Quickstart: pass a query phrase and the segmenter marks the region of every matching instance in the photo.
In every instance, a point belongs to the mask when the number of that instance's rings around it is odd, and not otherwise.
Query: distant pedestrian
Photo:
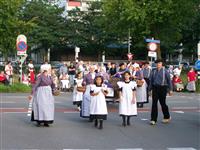
[[[44,63],[44,65],[43,63],[40,67],[41,72],[44,72],[44,70],[47,70],[49,76],[51,76],[51,63],[50,65],[46,59]]]
[[[6,66],[5,67],[5,71],[7,80],[8,80],[10,85],[12,85],[13,81],[13,68],[11,64],[11,61],[8,61]]]
[[[143,73],[144,79],[146,82],[146,92],[147,104],[149,101],[149,92],[148,91],[150,90],[148,90],[150,82],[151,69],[149,63],[150,62],[145,62],[144,64]]]
[[[173,85],[174,91],[181,92],[184,88],[183,82],[182,81],[180,77],[181,76],[175,75],[174,76],[172,81]]]
[[[94,84],[92,85],[91,86],[90,93],[91,97],[90,114],[90,118],[93,120],[95,120],[95,127],[98,127],[99,129],[103,129],[103,120],[106,120],[107,118],[107,114],[108,114],[106,101],[105,97],[108,93],[106,86],[106,85],[103,84],[103,77],[101,76],[96,76],[94,80]],[[98,126],[99,124],[99,128]]]
[[[59,76],[63,74],[68,74],[68,68],[66,62],[63,62],[63,64],[59,69]]]
[[[85,89],[82,85],[83,79],[82,72],[78,72],[74,80],[74,83],[75,87],[74,85],[73,96],[73,105],[77,105],[77,108],[80,112],[81,108],[81,104],[83,99],[83,93],[85,90]]]
[[[71,62],[69,67],[68,68],[69,81],[70,87],[74,87],[74,80],[76,72],[76,68],[74,64],[72,63],[74,62]]]
[[[30,84],[34,84],[35,82],[35,73],[34,66],[32,61],[31,59],[28,65],[28,67],[29,75],[28,73],[29,82]]]
[[[136,66],[136,70],[135,79],[137,84],[136,91],[137,106],[138,108],[142,108],[145,102],[146,103],[147,101],[147,90],[146,92],[147,88],[147,85],[145,80],[144,79],[143,72],[139,66],[140,65],[134,65]]]
[[[49,127],[49,124],[52,124],[54,120],[54,98],[52,92],[53,91],[55,90],[55,86],[52,79],[48,74],[48,72],[47,70],[43,70],[43,71],[39,76],[35,84],[32,89],[32,93],[29,97],[29,99],[33,99],[33,110],[32,114],[31,121],[35,121],[37,122],[37,126],[41,126],[41,123],[44,123],[44,126]]]
[[[158,113],[158,108],[157,104],[159,100],[161,106],[164,117],[162,121],[164,123],[169,123],[171,119],[168,107],[166,103],[166,98],[168,90],[171,96],[173,88],[169,73],[165,68],[163,65],[163,64],[162,60],[156,60],[157,68],[153,70],[152,71],[150,79],[150,85],[149,89],[152,90],[152,104],[151,115],[151,119],[150,123],[151,125],[155,125],[157,121]]]
[[[111,67],[108,71],[108,72],[111,77],[115,75],[117,72],[116,64],[115,63],[111,63]]]
[[[173,70],[173,74],[176,75],[180,76],[182,71],[182,65],[179,65],[178,67]]]
[[[84,76],[83,83],[82,83],[83,85],[86,89],[83,95],[83,99],[82,103],[80,116],[84,118],[89,118],[89,121],[92,122],[92,119],[90,117],[90,109],[91,97],[90,92],[91,86],[94,82],[94,80],[96,76],[95,70],[95,66],[93,65],[91,65],[89,69],[89,73],[88,74]]]
[[[136,116],[137,114],[136,95],[135,91],[137,86],[135,81],[132,81],[130,80],[131,76],[130,72],[127,71],[123,73],[124,79],[123,81],[118,81],[117,83],[119,87],[119,98],[120,96],[119,103],[119,115],[122,116],[122,126],[130,125],[130,117],[132,116]]]
[[[195,92],[196,91],[196,87],[195,83],[197,78],[196,77],[197,75],[195,71],[194,72],[194,68],[191,68],[189,72],[187,74],[187,78],[188,82],[186,88],[187,90],[191,92]]]
[[[1,71],[0,74],[0,83],[4,83],[2,84],[7,85],[9,84],[9,81],[8,81],[4,72],[5,71]]]

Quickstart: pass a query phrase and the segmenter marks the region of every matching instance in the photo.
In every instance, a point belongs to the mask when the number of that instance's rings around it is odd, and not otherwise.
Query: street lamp
[[[178,51],[179,53],[179,57],[178,55],[179,61],[179,66],[181,64],[183,57],[182,53],[183,49],[183,43],[181,43],[180,42]]]

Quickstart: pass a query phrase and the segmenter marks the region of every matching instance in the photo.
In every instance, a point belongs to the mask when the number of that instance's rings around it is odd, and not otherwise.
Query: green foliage
[[[13,53],[14,52],[16,48],[15,49],[17,35],[25,32],[26,31],[28,32],[33,25],[34,27],[34,25],[31,20],[24,21],[19,19],[19,18],[21,14],[22,7],[24,3],[24,0],[15,0],[11,1],[5,0],[1,0],[0,3],[0,27],[1,25],[0,32],[0,51],[6,56]]]
[[[18,83],[16,83],[10,86],[8,84],[7,86],[2,84],[0,84],[0,92],[3,93],[18,93],[16,92],[25,93],[30,93],[31,91],[31,87],[24,84]]]
[[[130,30],[132,41],[132,51],[136,56],[141,54],[146,48],[146,44],[143,39],[153,37],[161,40],[161,49],[163,53],[169,52],[175,48],[181,41],[188,52],[195,52],[196,44],[200,38],[200,33],[199,29],[200,23],[199,0],[106,0],[96,1],[88,3],[90,7],[88,11],[80,11],[78,8],[71,11],[67,12],[67,17],[63,14],[65,10],[49,2],[49,0],[33,0],[29,1],[23,0],[15,0],[11,1],[5,0],[0,0],[0,50],[5,55],[14,54],[17,34],[25,34],[27,37],[29,52],[31,47],[38,44],[46,49],[50,48],[55,49],[70,47],[79,46],[85,54],[96,54],[106,50],[108,54],[115,56],[115,52],[112,52],[106,47],[110,44],[127,44],[128,32]],[[55,2],[58,0],[55,0],[51,2]]]
[[[153,37],[161,40],[161,47],[168,49],[172,49],[178,42],[179,44],[183,37],[182,31],[186,28],[191,26],[196,19],[196,15],[199,14],[199,1],[197,0],[190,1],[186,0],[139,0],[141,1],[135,0],[103,0],[103,12],[105,16],[107,24],[107,30],[113,30],[117,33],[120,33],[122,39],[124,34],[127,38],[128,29],[130,29],[134,42],[137,43],[145,37],[149,38]]]
[[[25,3],[22,17],[20,18],[26,21],[27,20],[33,20],[37,24],[36,25],[31,32],[27,33],[29,43],[30,47],[36,44],[40,44],[46,49],[56,46],[60,44],[61,44],[65,37],[66,26],[65,25],[65,21],[62,15],[64,9],[63,8],[59,8],[57,7],[59,6],[48,3],[48,1],[40,0],[32,0],[34,1],[27,2]]]

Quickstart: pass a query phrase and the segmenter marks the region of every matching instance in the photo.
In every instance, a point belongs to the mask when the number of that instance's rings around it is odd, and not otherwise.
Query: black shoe
[[[50,125],[45,123],[44,126],[46,127],[50,127],[48,126]]]

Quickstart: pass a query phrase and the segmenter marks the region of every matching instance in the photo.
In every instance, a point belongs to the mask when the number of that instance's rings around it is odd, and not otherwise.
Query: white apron
[[[117,83],[120,89],[121,87],[122,89],[122,94],[121,99],[119,105],[119,113],[120,115],[133,116],[137,115],[137,106],[136,101],[135,99],[135,104],[131,104],[133,103],[131,102],[133,97],[132,93],[133,91],[136,87],[137,86],[135,81],[130,81],[129,83],[125,83],[125,82],[120,81],[118,82]]]
[[[142,103],[147,102],[147,93],[146,95],[147,91],[147,85],[145,80],[143,79],[142,79],[144,82],[142,86],[141,87],[137,87],[136,85],[136,96],[137,102]]]
[[[105,101],[105,96],[102,91],[103,90],[101,89],[106,90],[106,89],[105,85],[104,87],[98,87],[95,85],[91,85],[91,91],[93,91],[95,93],[99,92],[100,93],[96,96],[91,96],[90,112],[91,115],[106,115],[108,114],[107,110],[106,99]]]
[[[33,98],[33,106],[34,120],[41,121],[53,121],[54,119],[54,98],[52,94],[52,90],[50,86],[41,86],[40,88],[39,86]]]
[[[86,90],[84,94],[83,95],[83,99],[82,104],[81,108],[82,106],[81,111],[81,117],[85,118],[89,118],[90,116],[90,104],[91,100],[90,91],[90,85],[87,85],[86,88]]]

